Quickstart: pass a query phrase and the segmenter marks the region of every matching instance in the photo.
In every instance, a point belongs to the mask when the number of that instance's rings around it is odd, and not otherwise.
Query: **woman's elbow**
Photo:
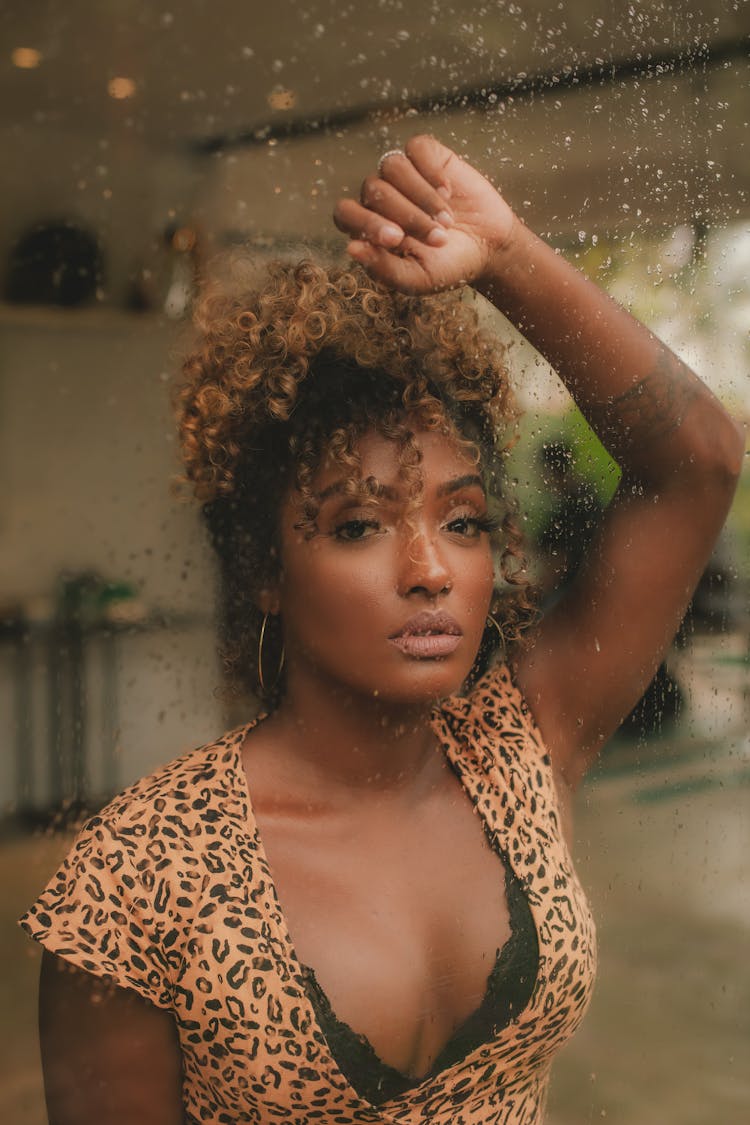
[[[718,409],[714,418],[705,419],[697,431],[690,455],[688,479],[692,478],[706,499],[712,499],[717,505],[724,501],[727,508],[731,503],[744,465],[746,442],[746,428],[717,404]]]
[[[714,468],[714,475],[718,486],[723,488],[729,495],[730,502],[742,473],[746,452],[746,441],[747,435],[745,426],[730,415],[726,413],[724,430],[716,452]]]

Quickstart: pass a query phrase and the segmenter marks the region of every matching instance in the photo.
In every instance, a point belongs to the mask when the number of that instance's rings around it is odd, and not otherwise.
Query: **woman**
[[[483,176],[432,137],[415,137],[364,181],[360,202],[341,200],[334,216],[360,269],[275,268],[259,292],[205,303],[182,397],[182,446],[222,564],[228,605],[227,666],[234,678],[259,681],[270,713],[133,786],[92,821],[23,924],[45,945],[41,991],[42,1050],[51,1125],[248,1121],[541,1123],[551,1057],[579,1023],[590,994],[595,958],[592,921],[567,850],[573,792],[597,752],[641,694],[667,647],[729,507],[744,451],[740,433],[704,385],[655,338],[528,231]],[[524,632],[530,605],[512,516],[495,497],[512,408],[502,362],[456,287],[469,284],[509,317],[552,363],[622,470],[620,486],[584,567],[548,617]],[[505,658],[491,657],[502,634]]]

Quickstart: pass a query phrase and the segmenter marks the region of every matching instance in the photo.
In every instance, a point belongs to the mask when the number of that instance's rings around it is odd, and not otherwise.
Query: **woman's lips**
[[[396,634],[390,637],[390,641],[406,655],[424,659],[446,657],[453,653],[460,644],[462,637],[462,630],[457,621],[445,612],[430,612],[424,611],[409,619]]]
[[[425,635],[413,634],[391,638],[391,642],[404,653],[409,656],[425,659],[430,658],[444,657],[453,653],[461,642],[461,637],[454,634],[433,634]]]

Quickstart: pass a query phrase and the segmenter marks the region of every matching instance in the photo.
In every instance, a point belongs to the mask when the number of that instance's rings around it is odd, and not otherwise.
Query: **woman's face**
[[[344,471],[333,464],[321,469],[314,484],[320,503],[316,534],[310,539],[294,526],[300,522],[299,493],[290,494],[283,505],[281,535],[281,573],[274,607],[281,611],[289,691],[303,678],[317,682],[321,690],[340,689],[387,703],[428,704],[459,689],[472,667],[483,633],[494,585],[486,496],[475,463],[444,435],[424,431],[416,437],[422,454],[423,494],[417,508],[407,503],[396,444],[370,430],[359,442],[363,481],[376,482],[366,495],[346,495]]]

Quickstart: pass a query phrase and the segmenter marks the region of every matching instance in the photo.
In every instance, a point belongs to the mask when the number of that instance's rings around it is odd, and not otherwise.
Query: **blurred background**
[[[13,925],[67,848],[74,822],[128,782],[240,720],[222,704],[215,646],[214,579],[196,509],[178,497],[170,391],[198,279],[216,252],[241,243],[258,257],[342,254],[329,214],[338,195],[353,192],[379,155],[419,131],[431,131],[490,175],[524,219],[644,320],[696,369],[737,416],[750,419],[750,10],[743,0],[674,4],[636,0],[571,0],[566,4],[465,0],[275,0],[188,0],[169,6],[143,0],[43,0],[0,7],[0,480],[0,872],[3,878],[0,1118],[15,1125],[45,1122],[35,1025],[37,950]],[[601,974],[588,1022],[557,1064],[550,1105],[550,1125],[746,1122],[750,1111],[749,823],[746,811],[750,768],[750,480],[746,471],[727,527],[666,663],[581,794],[575,856],[600,924]],[[497,316],[527,414],[513,469],[539,576],[550,599],[569,577],[616,479],[614,468],[533,351]]]

